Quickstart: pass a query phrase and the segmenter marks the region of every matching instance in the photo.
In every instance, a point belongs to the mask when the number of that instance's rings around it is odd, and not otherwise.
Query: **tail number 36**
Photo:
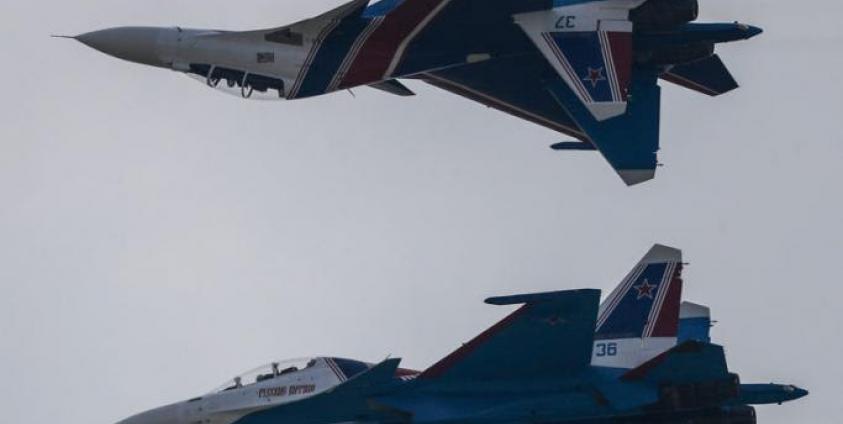
[[[597,343],[595,346],[595,357],[612,357],[617,355],[618,351],[617,343]]]

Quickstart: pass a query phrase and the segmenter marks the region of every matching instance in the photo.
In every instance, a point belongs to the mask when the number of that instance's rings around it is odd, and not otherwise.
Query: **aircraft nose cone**
[[[793,398],[794,399],[799,399],[809,395],[809,391],[798,387],[794,387]]]
[[[156,66],[165,66],[158,53],[159,49],[159,42],[167,29],[148,27],[120,27],[85,33],[74,38],[78,41],[92,48],[109,55],[132,62]]]
[[[744,30],[746,33],[746,37],[747,39],[752,38],[759,35],[763,33],[763,29],[762,28],[750,25],[745,25]]]
[[[118,424],[179,424],[181,423],[179,411],[176,405],[172,405],[144,412],[130,417],[117,423]]]

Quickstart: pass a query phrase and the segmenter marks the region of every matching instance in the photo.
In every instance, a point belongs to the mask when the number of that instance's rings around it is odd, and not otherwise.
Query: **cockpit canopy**
[[[369,369],[373,364],[359,361],[341,358],[327,357],[312,357],[286,360],[273,362],[242,373],[215,389],[210,393],[217,393],[240,388],[284,376],[292,376],[305,370],[317,368],[330,368],[337,374],[339,379],[343,381]]]

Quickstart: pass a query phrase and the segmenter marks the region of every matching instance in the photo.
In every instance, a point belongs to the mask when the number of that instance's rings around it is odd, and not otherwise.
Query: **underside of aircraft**
[[[717,43],[747,39],[762,33],[759,28],[737,23],[697,23],[698,0],[385,0],[369,5],[367,0],[354,0],[322,15],[290,25],[263,30],[239,32],[174,28],[125,27],[93,32],[72,37],[100,51],[135,62],[176,70],[194,76],[205,84],[249,98],[299,99],[367,85],[401,97],[415,94],[398,79],[416,79],[576,139],[552,144],[555,150],[598,150],[629,186],[653,179],[658,162],[661,95],[658,80],[665,80],[714,97],[737,88],[737,84],[715,51]]]

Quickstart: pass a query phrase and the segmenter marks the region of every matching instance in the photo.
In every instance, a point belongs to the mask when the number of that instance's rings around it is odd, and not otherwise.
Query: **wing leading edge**
[[[419,379],[432,379],[449,381],[548,378],[571,376],[590,365],[596,318],[600,294],[600,290],[576,290],[488,299],[487,303],[498,305],[523,304],[519,309],[435,364],[420,375]]]
[[[543,81],[558,78],[539,54],[525,56],[504,57],[459,67],[448,68],[443,70],[422,74],[416,77],[434,86],[536,124],[543,126],[583,141],[587,141],[587,136],[559,105],[544,85]]]

